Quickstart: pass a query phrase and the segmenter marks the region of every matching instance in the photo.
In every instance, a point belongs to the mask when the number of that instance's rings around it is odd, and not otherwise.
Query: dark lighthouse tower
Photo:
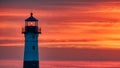
[[[25,48],[24,53],[24,61],[23,68],[39,68],[39,61],[38,46],[38,37],[40,33],[41,35],[41,29],[38,28],[38,20],[37,19],[33,17],[33,13],[31,13],[30,17],[25,20],[25,28],[22,29],[22,33],[24,34],[25,38],[25,46],[24,50]]]

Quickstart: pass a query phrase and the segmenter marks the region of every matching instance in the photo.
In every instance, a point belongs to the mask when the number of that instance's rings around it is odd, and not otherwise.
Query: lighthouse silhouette
[[[28,17],[25,21],[25,26],[22,30],[23,35],[24,33],[25,40],[24,55],[24,57],[23,68],[39,68],[39,60],[38,45],[38,37],[40,33],[41,35],[41,28],[38,28],[38,21],[34,16],[33,18],[33,13],[31,13],[29,19]]]

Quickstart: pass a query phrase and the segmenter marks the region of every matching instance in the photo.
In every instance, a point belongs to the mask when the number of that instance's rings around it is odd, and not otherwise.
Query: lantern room
[[[33,13],[31,13],[29,19],[28,17],[25,21],[25,26],[38,26],[38,20],[37,19],[33,17]]]
[[[25,26],[26,27],[22,28],[22,33],[41,33],[41,28],[38,28],[38,20],[37,19],[33,17],[33,13],[31,13],[29,18],[25,19]]]

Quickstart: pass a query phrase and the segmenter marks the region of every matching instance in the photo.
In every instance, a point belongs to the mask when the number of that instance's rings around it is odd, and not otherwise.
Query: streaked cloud
[[[35,1],[29,0],[1,0],[0,3],[1,7],[0,14],[1,19],[0,26],[0,38],[1,42],[0,43],[5,45],[5,43],[7,44],[11,44],[15,43],[14,45],[16,44],[23,45],[23,43],[22,41],[21,43],[21,38],[23,42],[24,34],[23,36],[21,33],[21,29],[24,25],[24,20],[28,17],[30,12],[32,11],[34,12],[34,16],[39,19],[39,26],[41,26],[42,30],[42,34],[39,39],[44,45],[49,44],[55,43],[62,44],[60,43],[66,44],[79,44],[79,46],[84,45],[84,47],[99,47],[112,48],[110,47],[116,48],[120,48],[120,44],[118,39],[120,39],[120,18],[120,10],[119,5],[120,7],[120,1],[116,0],[72,0],[68,1],[70,0],[33,0]],[[74,45],[74,47],[78,47],[75,45]],[[89,46],[86,45],[89,44]]]
[[[55,61],[60,60],[70,60],[68,61],[72,60],[70,61],[74,60],[73,61],[77,60],[78,62],[78,60],[85,61],[120,61],[120,54],[118,54],[120,51],[119,49],[93,49],[89,48],[91,49],[87,48],[62,48],[46,47],[41,47],[39,51],[40,56],[40,60],[57,60]],[[7,47],[3,46],[5,47],[0,47],[0,59],[5,60],[22,60],[23,56],[23,49],[25,48],[21,47],[14,47],[16,46],[12,47],[13,46],[9,47]]]

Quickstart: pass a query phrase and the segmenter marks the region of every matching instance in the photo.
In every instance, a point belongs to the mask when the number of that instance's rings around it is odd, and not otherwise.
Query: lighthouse
[[[33,18],[33,13],[31,13],[29,18],[25,19],[25,26],[22,30],[22,34],[24,34],[25,40],[24,55],[24,57],[23,68],[39,68],[39,60],[38,45],[38,37],[40,33],[41,35],[41,28],[38,27],[38,21],[34,16]]]

